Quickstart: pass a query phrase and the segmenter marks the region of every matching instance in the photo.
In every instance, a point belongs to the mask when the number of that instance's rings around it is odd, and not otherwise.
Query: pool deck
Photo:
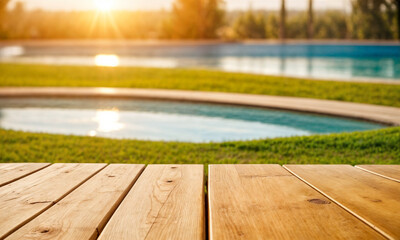
[[[230,93],[193,91],[173,90],[149,89],[106,88],[78,88],[56,87],[6,87],[0,89],[0,97],[72,97],[77,98],[81,97],[90,98],[121,98],[161,100],[209,103],[248,106],[295,111],[352,118],[357,119],[380,123],[393,126],[400,126],[400,108],[376,105],[317,99],[289,97],[261,95]]]
[[[204,165],[148,165],[136,164],[34,163],[1,163],[0,168],[0,239],[157,239],[216,239],[400,239],[400,165],[360,165],[355,167],[348,165],[288,165],[282,166],[274,164],[240,165],[209,165],[206,187]]]

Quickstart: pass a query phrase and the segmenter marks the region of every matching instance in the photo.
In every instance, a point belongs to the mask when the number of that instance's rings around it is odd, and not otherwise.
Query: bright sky
[[[28,9],[33,9],[38,8],[54,10],[80,10],[95,9],[95,5],[94,1],[100,1],[98,0],[20,0],[25,3]],[[112,0],[114,9],[138,10],[152,10],[164,8],[165,9],[169,9],[173,0]],[[280,6],[280,0],[225,0],[227,10],[247,9],[251,5],[253,9],[260,9],[277,10]],[[314,0],[314,5],[316,9],[335,9],[348,10],[350,5],[349,6],[350,0]],[[306,9],[308,0],[286,0],[287,7],[288,9],[299,10]],[[18,0],[12,0],[10,5],[12,6]]]

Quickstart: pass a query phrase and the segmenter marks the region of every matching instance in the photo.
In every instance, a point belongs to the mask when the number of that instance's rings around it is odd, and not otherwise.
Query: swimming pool
[[[6,129],[62,134],[70,134],[84,136],[93,136],[122,139],[133,139],[159,141],[204,142],[216,142],[283,137],[358,131],[377,129],[384,127],[383,125],[343,118],[293,112],[248,107],[208,104],[142,100],[59,98],[5,98],[0,100],[0,127]]]
[[[400,81],[400,44],[325,44],[291,43],[284,44],[278,43],[223,43],[201,44],[195,43],[185,44],[157,43],[103,42],[80,42],[41,44],[32,44],[28,42],[17,45],[3,44],[0,48],[0,62],[34,63],[70,65],[129,66],[155,67],[170,68],[200,68],[236,72],[324,79],[334,79],[350,81],[355,80],[389,80]]]

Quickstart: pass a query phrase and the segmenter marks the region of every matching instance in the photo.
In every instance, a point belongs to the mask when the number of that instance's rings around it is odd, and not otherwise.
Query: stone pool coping
[[[63,97],[116,98],[163,100],[209,103],[246,106],[296,111],[302,112],[344,117],[363,120],[380,123],[393,126],[400,126],[400,108],[367,104],[305,98],[275,96],[233,93],[211,92],[178,90],[144,89],[112,88],[92,88],[70,87],[5,87],[0,89],[0,97]]]

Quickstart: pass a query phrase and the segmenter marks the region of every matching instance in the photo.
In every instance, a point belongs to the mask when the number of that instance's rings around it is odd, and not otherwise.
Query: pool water
[[[79,65],[108,66],[112,67],[125,66],[157,67],[168,68],[198,68],[237,72],[322,79],[334,79],[350,81],[355,80],[385,80],[400,81],[400,44],[307,44],[255,43],[251,44],[235,43],[213,44],[143,44],[117,43],[92,44],[74,42],[69,44],[31,45],[8,45],[0,46],[0,62],[35,63],[66,65]]]
[[[32,98],[11,98],[9,99],[0,99],[0,127],[4,129],[20,130],[24,131],[113,138],[122,139],[132,139],[162,141],[200,142],[215,142],[310,135],[369,130],[383,128],[383,125],[342,118],[257,108],[221,105],[158,101],[136,100],[98,99]]]

